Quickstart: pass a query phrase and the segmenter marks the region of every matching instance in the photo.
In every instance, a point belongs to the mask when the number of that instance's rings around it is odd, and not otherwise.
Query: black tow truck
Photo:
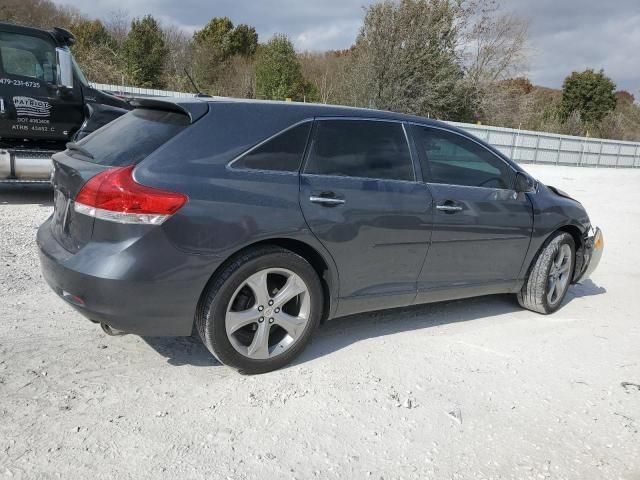
[[[0,22],[0,183],[49,182],[51,168],[51,154],[65,149],[66,142],[78,140],[125,113],[133,108],[128,101],[91,87],[76,62],[70,50],[75,41],[74,36],[67,30],[56,28],[50,31]]]

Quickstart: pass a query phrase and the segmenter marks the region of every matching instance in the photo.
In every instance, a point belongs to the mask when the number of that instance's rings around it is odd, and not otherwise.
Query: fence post
[[[619,165],[620,156],[621,152],[622,144],[618,144],[618,147],[616,159],[615,167],[616,169]]]
[[[596,165],[596,167],[599,167],[600,165],[603,149],[604,142],[601,139],[600,144],[600,146],[597,160]]]
[[[559,165],[560,156],[562,148],[562,136],[559,140],[559,144],[557,152],[556,161],[556,165]]]
[[[585,148],[585,139],[583,139],[582,143],[581,154],[579,158],[578,166],[582,166],[584,154]]]
[[[636,160],[637,162],[640,152],[640,145],[637,145],[635,151],[632,167],[635,168],[636,166],[640,166],[640,165],[636,165]]]
[[[538,162],[538,156],[540,144],[541,134],[538,133],[537,136],[536,144],[533,162],[534,164]]]
[[[520,126],[519,126],[514,138],[513,142],[512,155],[512,159],[517,162],[516,155],[518,145],[518,142],[520,134]]]

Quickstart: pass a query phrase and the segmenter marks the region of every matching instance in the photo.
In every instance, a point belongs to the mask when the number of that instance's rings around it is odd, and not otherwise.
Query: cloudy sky
[[[640,98],[640,0],[502,0],[503,7],[529,20],[531,57],[528,74],[534,83],[559,88],[565,76],[573,70],[581,70],[589,67],[597,69],[604,68],[620,89],[627,89]],[[236,23],[247,23],[255,26],[263,40],[278,32],[286,33],[292,38],[298,49],[320,50],[345,48],[351,45],[361,24],[363,9],[372,0],[72,0],[54,0],[58,3],[73,5],[92,17],[105,18],[115,11],[124,10],[131,16],[139,16],[149,13],[166,23],[178,24],[189,31],[197,30],[213,16],[228,16]]]

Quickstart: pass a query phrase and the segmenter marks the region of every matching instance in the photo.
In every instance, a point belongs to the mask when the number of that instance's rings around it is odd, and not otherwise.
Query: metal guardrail
[[[447,122],[478,137],[492,145],[517,162],[580,166],[613,167],[623,167],[627,168],[640,167],[640,143],[563,135],[549,133],[452,122]]]
[[[127,96],[159,97],[166,96],[164,97],[192,98],[196,96],[195,94],[182,92],[153,89],[125,86],[107,84],[91,83],[91,86],[96,89],[105,91],[113,94]]]
[[[482,139],[492,145],[517,162],[561,165],[632,168],[640,166],[640,143],[572,136],[541,132],[453,122],[446,122],[464,130]],[[195,94],[171,91],[92,83],[94,88],[126,96],[167,96],[183,98],[193,98]]]

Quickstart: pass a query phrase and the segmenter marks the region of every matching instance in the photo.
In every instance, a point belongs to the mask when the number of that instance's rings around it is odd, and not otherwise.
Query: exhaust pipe
[[[108,324],[104,323],[100,323],[100,325],[104,333],[110,336],[114,336],[115,337],[120,336],[124,336],[128,334],[129,333],[117,330],[116,330],[109,326]]]

